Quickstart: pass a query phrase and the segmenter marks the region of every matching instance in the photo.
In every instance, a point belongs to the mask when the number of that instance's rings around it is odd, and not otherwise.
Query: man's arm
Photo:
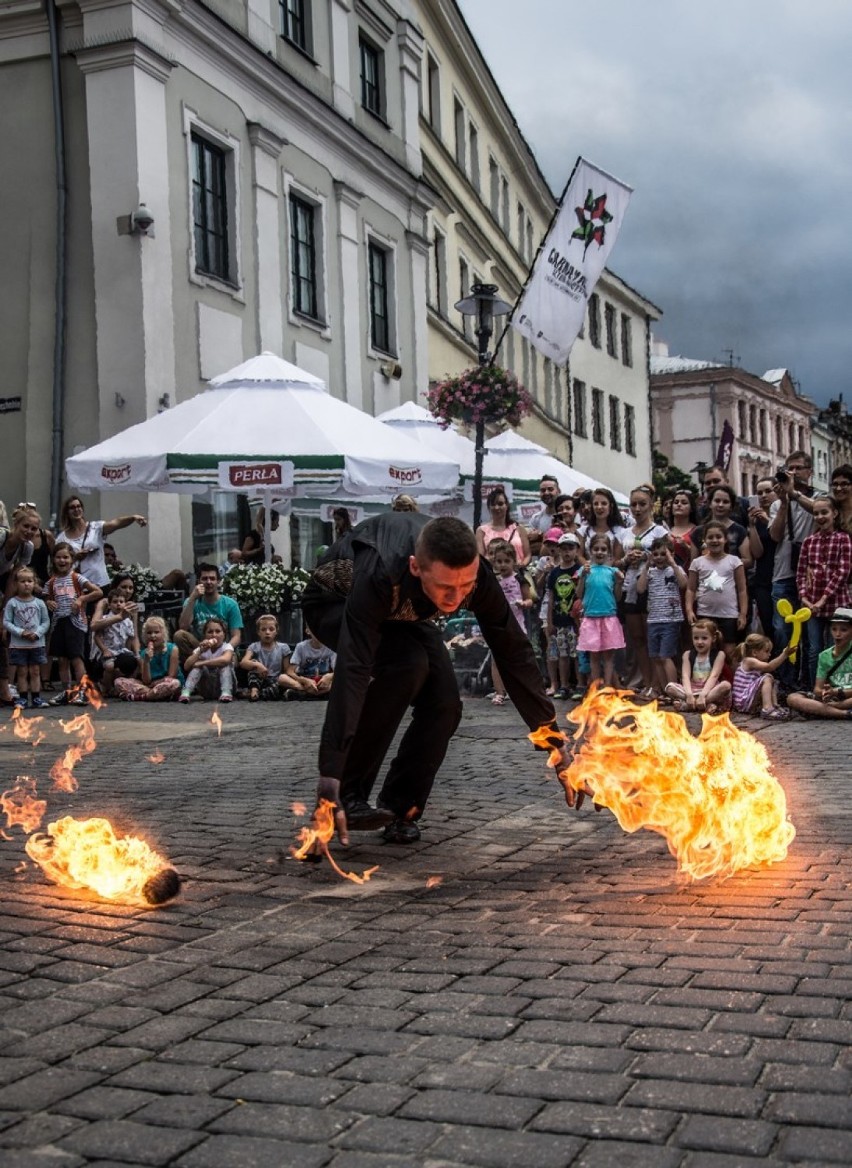
[[[193,590],[183,606],[178,621],[178,626],[181,630],[188,631],[192,630],[194,622],[194,614],[196,602],[199,598],[203,590],[199,584]]]

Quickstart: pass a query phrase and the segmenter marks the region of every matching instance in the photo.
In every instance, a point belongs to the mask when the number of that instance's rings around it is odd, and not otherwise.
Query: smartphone
[[[748,495],[748,505],[749,509],[753,508],[757,508],[759,505],[759,499],[757,495]]]

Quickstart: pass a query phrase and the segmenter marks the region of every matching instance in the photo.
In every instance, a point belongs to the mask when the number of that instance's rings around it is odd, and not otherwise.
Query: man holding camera
[[[800,605],[796,584],[796,571],[801,544],[813,530],[813,488],[811,484],[813,465],[811,457],[806,451],[798,450],[789,454],[784,465],[776,470],[775,481],[776,502],[770,508],[769,536],[776,544],[772,582],[773,634],[776,652],[780,652],[788,640],[785,622],[777,611],[777,600],[787,598],[795,611]],[[802,625],[801,649],[799,655],[801,666],[801,683],[807,690],[814,679],[808,678],[807,623]],[[795,668],[786,661],[778,671],[779,680],[790,689],[795,684]]]

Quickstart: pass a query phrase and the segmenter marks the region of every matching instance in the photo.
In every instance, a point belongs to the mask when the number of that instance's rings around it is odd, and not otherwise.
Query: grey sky
[[[595,5],[563,0],[459,0],[463,14],[555,194],[560,195],[578,153],[636,188],[608,266],[664,310],[655,332],[678,355],[724,361],[732,348],[739,366],[759,375],[769,368],[787,367],[805,394],[821,405],[843,392],[849,405],[852,292],[852,85],[848,60],[852,39],[852,5],[846,0],[617,0]]]

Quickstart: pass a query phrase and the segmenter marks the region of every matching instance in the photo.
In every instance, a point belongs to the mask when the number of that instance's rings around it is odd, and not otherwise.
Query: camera
[[[784,466],[780,466],[776,469],[775,476],[775,481],[782,484],[787,484],[791,478],[790,474]]]

